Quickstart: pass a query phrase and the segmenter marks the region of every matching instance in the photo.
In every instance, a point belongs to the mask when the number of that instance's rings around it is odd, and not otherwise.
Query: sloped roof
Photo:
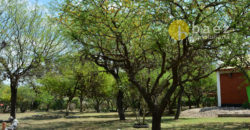
[[[227,66],[229,67],[225,67],[218,70],[219,71],[226,71],[239,72],[239,69],[237,67]],[[247,62],[250,63],[250,54],[248,55],[247,56]],[[245,68],[246,70],[250,70],[250,64],[246,67]]]

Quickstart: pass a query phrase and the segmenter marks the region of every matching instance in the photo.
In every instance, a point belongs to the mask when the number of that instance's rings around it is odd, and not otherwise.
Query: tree
[[[179,119],[180,114],[181,110],[182,102],[182,97],[184,90],[184,88],[181,84],[180,89],[178,93],[178,99],[177,110],[175,114],[175,120]]]
[[[94,63],[90,61],[85,61],[85,63],[83,67],[82,66],[83,72],[82,70],[81,76],[82,76],[80,85],[78,89],[80,90],[80,95],[85,95],[85,97],[89,98],[94,100],[95,104],[94,107],[97,112],[100,112],[100,106],[109,96],[112,92],[113,90],[112,86],[116,85],[115,84],[114,79],[110,74],[106,73],[104,69],[100,67],[99,67]]]
[[[94,60],[96,60],[104,66],[109,67],[108,63],[115,65],[127,74],[129,80],[137,89],[143,97],[148,106],[153,117],[152,126],[152,130],[159,130],[163,113],[172,95],[176,89],[187,82],[198,80],[208,76],[219,68],[225,66],[225,63],[236,55],[244,55],[246,46],[244,43],[247,41],[247,11],[248,5],[246,1],[235,2],[221,1],[172,1],[125,1],[103,1],[87,0],[79,2],[66,0],[60,7],[60,14],[58,20],[65,30],[67,36],[69,36],[73,41],[83,45],[82,52]],[[192,31],[199,26],[204,32],[195,32],[180,39],[175,39],[169,35],[168,28],[172,20],[176,20],[181,19],[185,21]],[[229,27],[214,31],[207,31],[207,28],[212,28],[217,25],[221,26],[225,23]],[[218,60],[227,61],[216,69],[211,67],[211,63],[217,63]],[[144,77],[142,80],[137,77]],[[178,31],[178,28],[173,29]]]
[[[35,94],[33,90],[27,86],[22,86],[18,88],[18,92],[19,91],[17,95],[17,104],[20,108],[20,110],[21,112],[25,112],[29,107],[30,109],[32,105],[35,100]]]
[[[36,96],[37,98],[35,99],[39,102],[39,106],[40,108],[42,104],[43,105],[47,108],[44,109],[48,112],[51,106],[55,100],[55,97],[48,91],[50,90],[46,90],[46,88],[40,86],[38,92]]]
[[[70,65],[64,62],[61,62],[62,63],[58,66],[59,68],[53,72],[53,71],[48,73],[38,81],[41,83],[44,90],[48,92],[55,97],[63,98],[66,97],[68,98],[66,106],[66,115],[69,115],[69,110],[70,104],[73,99],[76,95],[77,88],[79,84],[78,83],[79,81],[74,77],[74,73],[71,68],[75,66],[70,66]],[[72,63],[74,63],[73,61]],[[50,105],[49,103],[48,105]],[[63,64],[64,63],[64,66]]]
[[[246,79],[246,83],[249,83],[250,81],[250,77],[249,72],[245,69],[248,69],[250,66],[250,59],[249,61],[250,57],[249,50],[245,51],[246,54],[244,55],[239,55],[234,57],[229,61],[228,66],[235,67],[235,69],[237,69],[244,74],[244,76]],[[246,49],[248,49],[247,47]]]
[[[69,115],[69,110],[71,102],[76,95],[77,91],[77,90],[80,86],[81,77],[79,74],[79,72],[83,71],[81,65],[81,63],[79,63],[79,59],[75,56],[70,55],[66,55],[66,56],[60,58],[57,63],[58,73],[59,71],[59,75],[61,78],[56,82],[59,82],[60,86],[59,85],[57,89],[61,89],[62,86],[64,89],[64,96],[68,97],[66,112],[66,115]]]
[[[82,105],[83,97],[87,97],[94,100],[95,104],[95,108],[99,113],[101,104],[107,96],[110,90],[109,87],[114,83],[112,78],[110,75],[106,74],[103,68],[99,67],[92,62],[87,60],[81,63],[80,57],[76,54],[77,55],[67,53],[53,62],[54,66],[46,75],[39,80],[39,83],[41,83],[43,88],[49,92],[56,97],[62,97],[60,98],[67,97],[68,99],[66,105],[66,115],[70,114],[69,113],[69,109],[71,102],[78,94],[80,98],[80,106],[82,111]]]
[[[190,82],[185,84],[186,88],[185,87],[185,92],[186,94],[191,96],[191,98],[192,96],[195,102],[196,106],[196,107],[200,107],[200,105],[204,97],[210,93],[215,93],[216,91],[216,80],[215,76],[217,75],[212,75],[212,76],[196,81]]]
[[[180,86],[178,93],[173,101],[173,104],[171,105],[175,105],[174,103],[176,102],[176,98],[178,98],[177,103],[177,110],[175,114],[175,119],[179,119],[180,114],[182,105],[182,99],[184,94],[188,99],[188,103],[189,109],[191,109],[192,103],[194,100],[196,107],[200,107],[201,102],[203,106],[203,107],[212,105],[216,103],[215,97],[210,97],[212,96],[216,96],[213,94],[216,94],[216,75],[214,74],[212,74],[208,77],[204,78],[197,81],[188,82]],[[173,106],[169,106],[172,108],[173,108]]]
[[[26,1],[14,0],[2,2],[1,7],[5,7],[5,9],[2,13],[0,17],[0,26],[1,34],[0,39],[1,43],[6,43],[6,46],[1,50],[0,55],[0,65],[3,70],[2,75],[10,79],[11,97],[11,111],[10,115],[14,118],[16,118],[16,113],[15,115],[16,108],[17,90],[20,79],[21,81],[25,77],[34,75],[34,69],[39,67],[46,61],[52,58],[57,52],[61,50],[61,44],[59,36],[60,36],[54,25],[50,23],[44,18],[46,14],[42,14],[42,13],[36,5],[33,9],[28,7],[28,2]]]

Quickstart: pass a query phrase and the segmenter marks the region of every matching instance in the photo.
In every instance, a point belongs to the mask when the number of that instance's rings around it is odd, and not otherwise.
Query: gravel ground
[[[218,114],[250,114],[250,109],[245,109],[238,107],[204,107],[206,108],[201,108],[189,109],[182,112],[181,113],[180,117],[199,118],[206,117],[218,117]]]

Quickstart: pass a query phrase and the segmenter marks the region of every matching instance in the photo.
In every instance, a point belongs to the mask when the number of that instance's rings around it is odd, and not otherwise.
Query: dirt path
[[[208,107],[204,108],[201,108],[189,109],[182,112],[180,116],[183,117],[195,118],[210,117],[218,117],[218,114],[250,114],[250,109],[244,109],[237,107]]]

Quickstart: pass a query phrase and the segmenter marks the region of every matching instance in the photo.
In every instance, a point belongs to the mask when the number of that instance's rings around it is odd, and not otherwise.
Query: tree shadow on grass
[[[132,126],[131,121],[127,120],[128,121],[111,120],[113,121],[105,121],[99,122],[93,121],[89,122],[85,121],[84,122],[80,121],[68,122],[65,121],[53,123],[45,123],[41,125],[35,124],[37,125],[31,124],[22,124],[24,125],[28,125],[23,127],[21,125],[20,128],[17,130],[97,130],[101,129],[99,130],[118,129],[126,129]],[[121,124],[122,122],[122,125],[118,125]]]
[[[43,120],[58,119],[64,117],[60,115],[52,115],[44,114],[42,115],[33,115],[30,117],[19,118],[21,119],[19,120]]]
[[[80,116],[74,116],[74,115],[66,117],[67,118],[93,118],[91,117],[98,118],[119,118],[118,114],[116,115],[96,115],[84,116],[86,115]],[[135,117],[135,115],[131,114],[126,114],[126,117]]]
[[[31,117],[29,117],[20,118],[20,120],[44,120],[55,119],[64,118],[68,119],[81,118],[117,118],[117,119],[119,118],[118,114],[116,115],[91,115],[87,116],[87,115],[78,116],[74,114],[71,114],[68,116],[63,115],[65,114],[55,113],[50,114],[52,113],[48,114],[36,115],[32,115]],[[131,114],[126,114],[126,117],[135,117],[135,115]]]

